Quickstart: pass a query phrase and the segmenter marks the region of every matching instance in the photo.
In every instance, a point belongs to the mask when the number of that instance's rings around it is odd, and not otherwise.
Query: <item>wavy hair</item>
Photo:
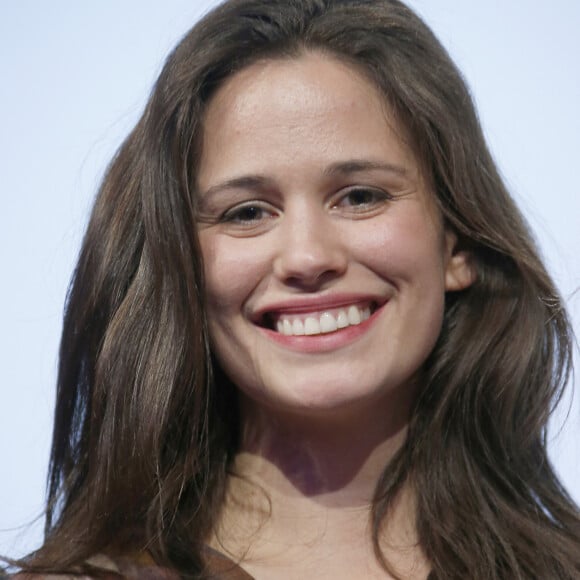
[[[445,50],[420,18],[398,0],[229,0],[205,16],[184,38],[168,58],[142,116],[113,159],[98,194],[68,294],[62,339],[50,473],[45,544],[23,564],[30,571],[67,570],[97,553],[126,554],[148,550],[156,561],[192,578],[205,578],[202,549],[223,502],[226,478],[239,441],[236,391],[212,359],[205,317],[203,267],[196,232],[196,176],[205,108],[224,80],[260,59],[293,59],[308,51],[321,51],[354,65],[374,84],[408,131],[446,222],[472,256],[478,279],[470,289],[448,297],[442,333],[425,367],[425,383],[414,408],[407,439],[378,482],[371,515],[376,556],[389,569],[378,545],[381,525],[403,484],[410,483],[416,495],[418,536],[435,578],[507,579],[580,577],[580,519],[578,510],[556,477],[546,453],[546,423],[569,377],[573,335],[563,304],[541,261],[527,225],[506,190],[485,143],[467,87]]]

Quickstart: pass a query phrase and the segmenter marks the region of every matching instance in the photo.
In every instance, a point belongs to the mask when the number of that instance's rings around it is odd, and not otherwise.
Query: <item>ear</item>
[[[477,277],[476,270],[473,261],[473,256],[470,252],[459,247],[457,235],[452,230],[445,230],[446,259],[445,278],[445,291],[458,291],[466,289],[474,283]]]

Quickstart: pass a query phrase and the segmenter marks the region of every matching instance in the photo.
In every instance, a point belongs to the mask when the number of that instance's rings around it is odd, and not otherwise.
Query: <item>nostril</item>
[[[309,291],[315,291],[325,286],[330,282],[342,275],[342,271],[329,269],[315,272],[304,272],[300,274],[293,273],[285,277],[284,282],[287,286],[301,289]]]
[[[321,227],[310,225],[308,231],[294,231],[286,238],[274,264],[274,273],[288,286],[300,288],[315,289],[329,281],[344,274],[347,268],[347,254],[341,247],[336,235],[328,236],[323,232]],[[305,229],[306,225],[302,224],[300,228]]]

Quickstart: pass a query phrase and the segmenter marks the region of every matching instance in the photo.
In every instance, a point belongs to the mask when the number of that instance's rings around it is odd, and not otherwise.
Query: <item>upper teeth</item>
[[[346,308],[342,308],[324,311],[319,313],[314,313],[290,315],[285,314],[280,316],[277,321],[276,326],[278,332],[288,336],[297,335],[314,335],[333,332],[351,325],[357,325],[370,317],[370,306],[364,307],[353,305]]]

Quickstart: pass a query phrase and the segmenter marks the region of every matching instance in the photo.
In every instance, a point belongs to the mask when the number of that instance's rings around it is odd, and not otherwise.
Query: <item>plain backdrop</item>
[[[0,553],[20,555],[37,546],[41,538],[43,497],[50,440],[58,343],[64,298],[92,201],[105,166],[142,111],[146,97],[171,47],[214,2],[190,0],[101,0],[97,2],[22,0],[5,0],[0,21],[0,239]],[[488,0],[474,3],[461,0],[413,0],[410,4],[428,21],[462,69],[474,94],[491,149],[512,192],[531,223],[551,271],[567,301],[577,332],[580,326],[580,257],[580,190],[578,172],[580,164],[580,66],[580,3],[576,0]],[[566,400],[554,419],[549,433],[551,458],[573,497],[580,502],[580,405]]]

